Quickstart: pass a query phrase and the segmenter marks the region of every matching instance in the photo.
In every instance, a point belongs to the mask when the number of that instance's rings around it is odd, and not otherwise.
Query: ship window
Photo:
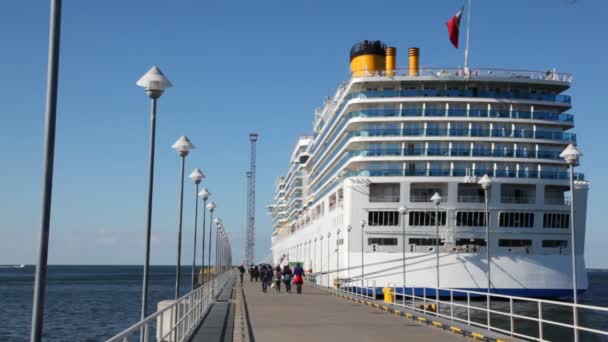
[[[483,203],[485,199],[484,192],[480,186],[476,184],[458,184],[458,203]]]
[[[543,228],[556,228],[565,229],[569,228],[569,221],[570,221],[568,213],[545,213],[543,216]]]
[[[329,203],[329,209],[330,211],[334,209],[335,208],[336,200],[336,195],[335,193],[331,195],[330,196],[328,201]]]
[[[443,183],[412,183],[410,186],[410,202],[430,202],[430,198],[436,193],[445,198],[447,193],[447,184]]]
[[[501,184],[501,203],[526,204],[535,204],[535,199],[536,189],[534,185],[522,184]]]
[[[461,211],[457,212],[456,219],[456,225],[460,227],[476,227],[485,226],[485,212],[481,211],[475,211],[465,212]]]
[[[373,183],[369,185],[369,202],[400,202],[400,183]]]
[[[567,240],[543,240],[542,243],[542,247],[545,248],[567,248]]]
[[[369,226],[397,226],[399,223],[399,213],[396,211],[368,211],[368,222]]]
[[[478,246],[486,246],[486,242],[485,239],[474,239],[462,238],[458,238],[460,239],[456,239],[455,244],[457,246],[475,245]]]
[[[397,238],[368,238],[368,245],[388,246],[397,246],[398,242]]]
[[[530,228],[534,226],[534,213],[524,212],[501,212],[499,218],[499,227],[518,228]]]
[[[436,246],[437,244],[437,239],[433,238],[411,238],[409,239],[409,243],[410,245],[429,246]],[[444,245],[444,240],[440,238],[439,245]]]
[[[532,240],[524,239],[499,239],[499,247],[531,247],[532,245]]]
[[[409,211],[409,226],[436,226],[435,219],[435,211]],[[446,222],[446,211],[439,211],[439,226],[445,226]]]

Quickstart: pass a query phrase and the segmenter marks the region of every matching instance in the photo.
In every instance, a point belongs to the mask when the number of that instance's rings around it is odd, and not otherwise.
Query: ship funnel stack
[[[384,72],[387,67],[387,48],[385,44],[380,41],[370,41],[366,40],[352,46],[350,53],[350,69],[352,77],[359,77],[368,76]]]
[[[386,75],[389,76],[393,76],[395,75],[396,65],[396,48],[394,47],[388,47],[385,49],[385,53],[386,59],[385,57],[386,65]]]
[[[409,76],[418,76],[419,74],[419,48],[413,47],[409,48],[408,52],[409,56]]]

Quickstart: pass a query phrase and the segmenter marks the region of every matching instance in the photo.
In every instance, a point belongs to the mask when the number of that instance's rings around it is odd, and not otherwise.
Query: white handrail
[[[127,342],[131,337],[134,341],[138,336],[142,342],[155,341],[185,341],[194,332],[214,301],[213,294],[218,294],[220,291],[233,276],[233,272],[230,270],[223,273],[187,294],[168,306],[150,315],[143,320],[131,326],[118,334],[107,340],[107,342]],[[156,330],[155,338],[150,339],[150,329]],[[165,332],[165,320],[169,318],[169,328]]]
[[[564,312],[569,312],[585,310],[608,314],[608,307],[603,307],[584,304],[576,304],[560,301],[490,293],[479,291],[464,290],[449,288],[438,288],[442,296],[437,302],[434,291],[437,289],[433,287],[407,287],[409,294],[394,293],[396,288],[403,289],[399,286],[395,287],[389,284],[388,288],[393,292],[394,300],[391,304],[397,307],[405,308],[411,311],[424,313],[470,326],[489,330],[503,334],[538,341],[546,341],[546,328],[551,326],[565,328],[571,331],[585,332],[603,338],[608,337],[608,331],[601,328],[587,326],[575,325],[571,322],[560,321],[553,317],[544,317],[543,311],[548,312],[548,306],[557,306],[563,308]],[[306,283],[313,287],[329,289],[333,291],[361,298],[376,299],[375,293],[376,289],[374,280],[366,280],[362,289],[360,280],[337,279],[337,288],[333,288],[329,281],[331,270],[320,274],[311,274],[306,278]],[[531,322],[538,326],[535,336],[529,332],[515,331],[515,319]],[[474,321],[471,316],[476,313],[483,313],[485,318],[486,312],[509,319],[505,327],[505,320],[492,319],[488,323],[485,319]],[[519,310],[515,314],[514,305],[535,307],[534,313],[527,314]],[[488,304],[493,300],[509,304],[504,310],[493,308]],[[471,298],[480,298],[479,303],[485,303],[477,307],[471,304]],[[437,309],[433,310],[428,308],[428,304],[435,304]],[[427,289],[433,290],[432,295],[427,294]],[[455,315],[455,308],[459,311]],[[422,296],[415,294],[421,292]],[[459,301],[458,298],[466,298]],[[486,300],[489,295],[490,301]]]

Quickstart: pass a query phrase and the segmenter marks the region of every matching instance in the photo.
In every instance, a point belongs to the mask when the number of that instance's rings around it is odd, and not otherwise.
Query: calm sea
[[[101,341],[113,336],[139,320],[140,314],[143,266],[49,266],[44,327],[44,341]],[[0,268],[0,341],[29,341],[35,266],[27,266],[21,269],[11,268]],[[151,266],[149,282],[149,301],[148,312],[154,312],[157,301],[174,298],[175,278],[175,266]],[[190,292],[191,274],[191,267],[182,267],[181,294]]]
[[[50,266],[48,276],[49,282],[45,315],[44,334],[45,341],[100,341],[110,337],[138,321],[140,313],[142,266]],[[21,269],[9,268],[0,268],[0,341],[27,341],[29,337],[34,276],[34,266],[27,266]],[[152,266],[150,273],[150,301],[149,311],[154,310],[157,301],[174,297],[175,269],[171,266]],[[590,288],[580,300],[584,303],[608,307],[608,271],[589,270]],[[586,325],[608,329],[608,316],[583,313],[580,321]],[[191,279],[191,267],[183,267],[182,272],[182,293],[187,293]],[[567,334],[552,334],[551,340],[570,341]],[[546,329],[549,334],[555,329]]]

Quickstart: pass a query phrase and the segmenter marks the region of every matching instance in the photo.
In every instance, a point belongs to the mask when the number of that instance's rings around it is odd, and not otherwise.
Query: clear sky
[[[159,101],[152,255],[154,264],[173,264],[175,256],[179,187],[179,158],[170,146],[181,135],[187,135],[197,147],[187,159],[187,170],[200,166],[207,175],[204,185],[208,186],[218,207],[217,212],[233,236],[236,261],[242,259],[245,216],[246,172],[249,160],[248,132],[258,131],[257,257],[269,255],[271,224],[264,207],[272,202],[275,178],[286,170],[289,154],[298,135],[310,133],[314,110],[348,75],[348,53],[352,44],[364,39],[379,39],[398,48],[398,65],[405,65],[407,47],[421,47],[421,66],[462,66],[464,51],[453,49],[448,40],[445,23],[461,7],[463,0],[289,1],[181,1],[139,0],[74,1],[64,0],[55,174],[49,263],[59,264],[142,264],[144,247],[149,119],[149,100],[134,81],[156,63],[175,85]],[[481,67],[545,70],[555,67],[560,71],[573,73],[573,109],[580,146],[585,153],[581,169],[591,181],[587,230],[586,257],[588,267],[608,267],[606,221],[600,215],[608,206],[603,194],[608,193],[608,162],[605,135],[608,124],[605,113],[607,63],[608,1],[533,0],[472,1],[471,65]],[[48,1],[7,1],[0,12],[0,206],[0,263],[35,263],[39,235],[43,124],[48,40]],[[184,260],[191,261],[194,195],[194,186],[187,182],[184,217]]]

